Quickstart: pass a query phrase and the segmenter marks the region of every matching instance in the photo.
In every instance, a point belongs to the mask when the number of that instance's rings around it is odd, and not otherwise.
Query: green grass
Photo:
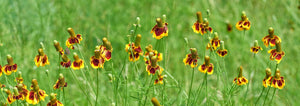
[[[134,105],[143,104],[148,85],[151,77],[146,73],[144,62],[142,58],[136,62],[138,70],[134,70],[134,63],[128,61],[128,55],[125,51],[125,44],[129,44],[127,36],[133,28],[136,17],[141,17],[141,27],[136,31],[142,35],[142,41],[141,46],[145,52],[145,47],[149,44],[155,45],[157,40],[152,37],[150,31],[155,24],[155,19],[166,13],[169,31],[169,37],[163,38],[165,44],[160,43],[159,52],[163,52],[164,58],[160,63],[165,70],[163,74],[170,73],[174,78],[168,75],[164,80],[166,85],[155,85],[154,87],[152,82],[147,96],[146,105],[151,105],[151,97],[156,97],[162,105],[162,90],[165,86],[164,94],[164,105],[186,105],[191,78],[192,67],[184,66],[182,61],[187,53],[189,53],[189,49],[186,45],[184,38],[187,38],[190,46],[198,49],[198,53],[200,57],[198,64],[203,64],[204,60],[205,47],[204,36],[194,33],[191,27],[196,20],[196,11],[202,11],[203,17],[207,17],[206,10],[209,9],[211,14],[208,20],[215,33],[218,32],[220,39],[224,41],[229,53],[224,59],[220,58],[212,58],[211,62],[217,67],[217,61],[221,66],[219,71],[227,71],[227,76],[218,72],[216,68],[213,75],[208,75],[208,100],[205,99],[205,89],[199,95],[197,104],[206,103],[205,100],[211,105],[224,105],[228,98],[227,94],[232,84],[234,77],[238,75],[237,69],[241,64],[244,68],[244,76],[250,81],[246,86],[242,86],[235,89],[229,103],[233,105],[239,105],[243,104],[254,105],[262,89],[262,81],[265,75],[265,69],[269,66],[274,74],[275,62],[270,63],[268,51],[270,49],[264,46],[261,39],[268,34],[268,27],[274,27],[275,34],[282,38],[282,48],[286,55],[281,62],[278,67],[281,71],[281,75],[285,77],[286,85],[282,90],[277,90],[271,104],[280,105],[298,105],[299,92],[298,92],[300,76],[298,73],[300,42],[299,34],[300,32],[300,11],[297,7],[300,3],[296,0],[280,1],[263,0],[259,1],[221,0],[212,1],[208,0],[198,1],[189,0],[185,1],[173,0],[126,0],[128,1],[118,0],[111,1],[102,0],[0,0],[0,43],[4,44],[0,48],[0,63],[3,67],[6,63],[6,55],[10,54],[18,65],[18,71],[23,72],[24,82],[29,87],[33,78],[37,79],[41,88],[49,95],[55,82],[59,73],[63,73],[69,86],[65,89],[66,99],[64,102],[60,97],[59,100],[68,105],[88,105],[88,101],[80,89],[76,84],[69,69],[63,69],[59,71],[58,64],[58,56],[53,44],[53,40],[59,41],[62,47],[66,49],[65,42],[69,35],[67,31],[67,27],[72,27],[76,33],[82,34],[81,51],[86,64],[83,70],[94,91],[96,91],[96,70],[91,68],[89,63],[89,59],[94,53],[94,47],[102,43],[101,38],[107,37],[112,44],[113,48],[112,59],[105,63],[105,68],[100,71],[99,78],[99,95],[98,104],[105,105],[111,105],[116,102],[119,105],[125,105],[126,100],[128,105]],[[45,46],[45,52],[49,57],[50,65],[43,67],[36,67],[33,60],[37,53],[41,41]],[[243,37],[243,32],[235,29],[235,23],[239,20],[242,11],[246,12],[248,17],[251,22],[251,29],[246,32],[246,36]],[[194,78],[192,100],[195,97],[197,89],[201,84],[204,79],[205,74],[196,70]],[[263,49],[254,60],[252,53],[249,50],[252,45],[254,40],[258,40],[260,45]],[[4,73],[0,78],[0,82],[7,85],[7,89],[12,89],[16,84],[14,74],[7,76],[11,84],[6,82]],[[85,89],[89,87],[86,83],[81,72],[76,70],[75,72],[79,78],[80,84],[83,84]],[[119,81],[113,83],[109,82],[108,74],[113,74]],[[233,26],[233,32],[227,32],[226,26],[227,19]],[[69,57],[73,61],[73,52],[79,54],[78,50],[71,50]],[[269,93],[266,103],[270,101],[273,91],[273,87]],[[223,80],[216,80],[219,74],[223,78],[228,78],[227,82]],[[49,70],[50,81],[49,82],[44,70]],[[265,97],[263,94],[258,104],[262,105]],[[43,103],[45,105],[50,100],[48,95]],[[89,94],[90,98],[96,98],[94,94]],[[247,86],[249,87],[247,95],[245,96]],[[125,78],[126,74],[128,78],[126,82]],[[125,64],[125,69],[121,71]],[[1,101],[5,100],[1,97]],[[118,85],[117,89],[114,88]]]

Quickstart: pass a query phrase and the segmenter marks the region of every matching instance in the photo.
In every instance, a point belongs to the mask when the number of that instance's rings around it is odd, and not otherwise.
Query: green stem
[[[248,92],[249,85],[246,84],[247,88],[244,98],[243,104],[245,104],[246,99]]]
[[[100,69],[99,67],[96,71],[96,75],[97,79],[96,77],[97,81],[96,84],[97,82],[96,86],[97,84],[96,91],[96,97],[95,106],[97,106],[98,95],[99,91],[99,76],[98,78],[99,74],[98,76]]]
[[[66,106],[68,106],[65,98],[65,91],[63,86],[63,99],[65,103]]]
[[[153,76],[151,76],[151,79],[148,85],[147,92],[146,90],[145,98],[143,106],[145,106],[147,98],[147,97],[149,90],[151,82],[153,82]]]
[[[206,82],[206,95],[205,94],[206,98],[205,96],[206,100],[206,105],[208,105],[208,101],[209,101],[208,97],[208,93],[207,92],[208,92],[207,83],[208,85],[207,80],[207,71],[206,74],[206,80],[205,78]]]
[[[271,104],[274,96],[276,92],[276,90],[278,89],[274,88],[273,94],[269,104]]]
[[[257,104],[263,93],[265,89],[265,87],[263,87],[263,89],[260,94],[258,98],[255,103],[255,106]]]
[[[196,104],[198,100],[198,97],[200,94],[204,85],[204,82],[207,82],[205,80],[207,76],[207,74],[205,74],[205,78],[202,82],[201,87],[199,85],[196,96],[194,100],[194,103],[192,104]]]
[[[193,67],[192,78],[190,86],[188,100],[188,104],[187,105],[191,104],[190,103],[190,101],[191,95],[190,97],[192,90],[193,83],[194,77],[194,71],[195,67],[194,69]]]
[[[265,103],[269,93],[269,91],[271,87],[270,86],[265,97],[265,99],[263,103],[263,106],[265,106]]]

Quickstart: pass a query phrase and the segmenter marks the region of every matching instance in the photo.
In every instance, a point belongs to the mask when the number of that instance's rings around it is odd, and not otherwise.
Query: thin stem
[[[66,106],[68,106],[65,98],[65,91],[63,86],[63,99],[65,103]]]
[[[264,106],[269,93],[269,91],[271,87],[270,86],[265,97],[265,99],[263,103],[263,106]]]
[[[243,104],[245,104],[246,99],[248,92],[249,85],[246,84],[247,88],[244,98]]]
[[[202,82],[201,87],[199,85],[196,96],[194,100],[195,100],[193,104],[197,103],[198,99],[198,97],[200,94],[204,85],[204,82],[207,82],[205,80],[207,76],[207,74],[205,74],[205,78]]]
[[[97,82],[96,86],[97,84],[96,91],[96,97],[95,106],[97,106],[98,95],[99,91],[99,79],[98,75],[99,77],[98,73],[99,75],[98,71],[100,71],[100,69],[99,67],[96,71],[96,75],[97,79],[96,77],[97,81],[96,84]]]
[[[265,87],[263,87],[263,89],[260,94],[258,98],[255,103],[255,106],[257,104],[261,97],[265,89]]]
[[[274,96],[276,92],[276,90],[278,89],[274,88],[273,94],[269,104],[271,104]]]
[[[208,105],[208,99],[209,101],[208,97],[208,93],[207,92],[208,92],[207,83],[207,71],[206,74],[206,80],[205,78],[206,82],[206,95],[205,94],[206,98],[205,96],[206,100],[206,105]]]
[[[194,76],[194,69],[196,68],[193,68],[192,76],[192,80],[190,86],[188,100],[188,104],[187,105],[191,104],[190,103],[190,101],[191,95],[190,97],[191,93],[193,84]]]
[[[148,85],[147,92],[146,90],[145,98],[143,106],[145,106],[147,98],[147,94],[148,94],[151,82],[153,82],[153,76],[151,76],[151,79]]]

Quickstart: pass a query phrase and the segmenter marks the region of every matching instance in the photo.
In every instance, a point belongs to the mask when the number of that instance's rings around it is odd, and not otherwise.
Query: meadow
[[[7,56],[9,54],[17,65],[17,71],[8,76],[2,71],[0,78],[0,85],[4,83],[5,87],[1,86],[0,104],[7,104],[8,90],[15,94],[14,87],[20,83],[15,80],[22,72],[23,84],[27,86],[27,90],[31,91],[32,80],[36,79],[38,83],[38,88],[44,90],[47,95],[44,100],[37,103],[37,105],[46,105],[53,97],[52,93],[57,94],[56,99],[66,106],[98,105],[103,106],[152,105],[152,97],[156,98],[160,105],[168,106],[189,105],[299,105],[300,74],[298,74],[300,58],[300,40],[299,36],[300,30],[300,1],[296,0],[277,0],[189,0],[183,1],[173,0],[45,0],[0,0],[0,64],[3,68],[7,63]],[[155,80],[160,73],[148,74],[144,58],[146,48],[151,43],[153,49],[162,54],[162,60],[157,63],[162,69],[163,83],[154,84]],[[266,47],[262,40],[268,33],[270,27],[274,28],[274,34],[281,38],[281,47],[285,54],[280,63],[271,60],[268,51],[277,47]],[[91,66],[90,58],[95,55],[95,47],[102,45],[109,48],[103,38],[107,38],[111,45],[111,59],[105,61],[103,68],[96,69]],[[54,40],[60,43],[65,55],[73,62],[75,52],[84,62],[84,67],[76,71],[70,67],[66,68],[60,65],[62,57],[54,46]],[[266,75],[266,68],[270,68],[273,76],[277,67],[280,71],[280,76],[284,77],[285,85],[282,89],[269,86],[265,89],[262,82]],[[213,39],[216,31],[220,40],[224,41],[224,48],[228,50],[228,54],[223,57],[218,56],[215,50],[206,49],[209,36]],[[159,39],[154,38],[150,31],[156,24],[156,19],[160,17],[164,20],[165,14],[169,35]],[[213,33],[206,33],[202,35],[193,31],[192,27],[197,20],[196,12],[202,12],[202,17],[207,19]],[[132,49],[125,50],[126,45],[136,40],[137,34],[141,34],[140,46],[143,52],[138,61],[129,61],[129,54],[133,52]],[[70,36],[67,28],[72,28],[76,34],[81,34],[82,40],[79,44],[74,44],[75,49],[67,48],[66,41]],[[190,48],[195,48],[198,52],[197,67],[193,68],[183,62],[187,54],[191,53]],[[198,67],[202,65],[207,55],[214,66],[214,71],[211,75],[198,71]],[[243,10],[251,23],[251,29],[239,31],[236,27],[236,23],[241,20]],[[47,56],[50,64],[37,67],[34,60],[38,53],[41,48]],[[243,66],[243,76],[248,79],[248,83],[240,86],[233,82],[234,78],[239,76],[239,66]],[[62,77],[62,73],[68,86],[54,90],[53,87],[57,80]],[[262,49],[256,54],[249,51],[256,39]],[[11,105],[28,105],[27,100],[16,100]],[[228,32],[228,24],[232,25],[232,30]],[[137,16],[141,20],[137,24]]]

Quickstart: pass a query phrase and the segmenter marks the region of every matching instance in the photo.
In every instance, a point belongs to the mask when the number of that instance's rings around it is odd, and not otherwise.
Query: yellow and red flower
[[[35,57],[34,62],[35,60],[35,64],[37,67],[42,66],[48,65],[51,63],[49,63],[47,55],[45,54],[42,48],[41,48],[37,50],[39,51],[38,52],[39,54]]]
[[[163,81],[164,75],[162,75],[158,74],[158,78],[156,80],[155,78],[154,85],[159,84],[163,84]]]
[[[204,23],[202,24],[200,24],[199,28],[200,26],[200,31],[201,35],[202,35],[208,32],[212,33],[213,31],[213,29],[209,26],[209,22],[208,22],[207,18],[204,18]]]
[[[19,96],[18,94],[18,96],[23,98],[20,100],[24,100],[27,96],[29,92],[27,89],[26,85],[22,83],[21,83],[16,86],[16,87],[18,91]]]
[[[148,58],[153,56],[149,56],[150,54],[154,54],[152,55],[155,56],[157,58],[157,62],[159,62],[163,60],[163,54],[158,52],[157,50],[153,50],[152,47],[152,46],[150,43],[147,47],[146,45],[146,50],[144,56],[145,63],[148,64],[150,63],[150,58]]]
[[[197,20],[192,27],[194,32],[196,33],[200,33],[201,29],[200,25],[201,26],[203,26],[202,23],[203,25],[202,13],[201,12],[197,12],[196,14],[197,18]]]
[[[228,23],[227,21],[227,28],[226,28],[228,32],[231,32],[232,30],[232,26],[229,21]]]
[[[56,49],[56,51],[57,51],[61,54],[59,55],[64,55],[64,51],[62,47],[60,45],[58,41],[54,40],[54,45]]]
[[[13,97],[13,96],[10,90],[6,89],[3,90],[5,91],[7,95],[7,99],[6,99],[9,104],[11,104],[15,101],[17,100]]]
[[[71,62],[65,53],[63,56],[62,54],[62,60],[64,60],[60,62],[61,66],[66,67],[64,68],[69,68],[71,66]]]
[[[249,30],[251,26],[251,24],[247,17],[245,12],[242,12],[242,14],[241,19],[243,20],[238,21],[236,24],[236,28],[241,31],[244,30]]]
[[[210,74],[210,75],[214,73],[213,72],[214,67],[212,63],[210,63],[210,57],[209,56],[205,56],[205,60],[204,64],[200,65],[198,69],[200,72]]]
[[[168,26],[167,28],[168,23],[167,23],[162,20],[160,19],[162,18],[157,18],[156,20],[157,24],[152,28],[151,33],[152,35],[153,33],[153,37],[157,39],[160,39],[164,37],[164,36],[168,36]]]
[[[50,98],[50,102],[47,103],[47,106],[64,106],[61,102],[57,100],[56,95],[57,94],[51,93]]]
[[[101,51],[99,50],[95,50],[95,55],[90,58],[90,62],[91,66],[95,69],[99,68],[103,68],[105,60],[101,55]]]
[[[72,45],[76,44],[80,44],[80,42],[82,39],[82,35],[81,34],[77,34],[77,36],[72,28],[68,28],[68,33],[69,31],[70,36],[66,41],[66,46],[71,49],[74,49],[74,46]]]
[[[285,55],[285,52],[281,50],[281,42],[280,44],[278,40],[276,43],[276,49],[272,49],[267,52],[270,53],[270,60],[274,60],[278,62],[276,63],[280,63],[280,62]]]
[[[5,85],[3,83],[2,85],[0,81],[0,89],[5,87]]]
[[[240,71],[239,72],[239,76],[235,78],[234,77],[233,83],[237,84],[238,85],[244,85],[248,83],[248,80],[242,75],[243,71],[243,69],[241,65],[239,69]]]
[[[6,64],[3,68],[2,66],[2,71],[7,75],[9,75],[13,72],[17,72],[17,64],[14,63],[12,57],[9,55],[7,55],[7,60],[8,64]]]
[[[221,48],[216,51],[219,56],[222,57],[223,57],[228,54],[227,48],[226,50],[224,47],[224,41],[220,41],[221,47]]]
[[[186,56],[183,60],[184,64],[186,65],[190,65],[192,68],[197,67],[198,64],[197,63],[198,60],[196,59],[199,59],[198,54],[196,48],[192,48],[190,49],[191,53],[186,55]]]
[[[79,57],[75,52],[73,58],[74,56],[74,60],[71,65],[71,68],[75,70],[80,70],[78,69],[84,68],[84,61],[81,59]]]
[[[284,77],[280,76],[280,71],[281,70],[277,69],[274,77],[273,78],[271,85],[271,87],[272,87],[276,88],[281,89],[285,86],[285,82]]]
[[[148,73],[148,75],[153,74],[154,76],[157,71],[159,75],[160,74],[161,74],[163,70],[163,68],[158,65],[157,62],[157,58],[156,57],[152,55],[152,58],[151,56],[150,58],[151,54],[150,56],[149,54],[150,61],[148,65],[147,63],[146,70]]]
[[[111,42],[108,41],[107,38],[104,37],[102,40],[103,40],[103,45],[97,46],[95,52],[94,50],[95,55],[90,58],[90,63],[91,65],[94,69],[103,68],[105,61],[109,61],[111,58],[111,54],[113,50],[111,43]]]
[[[59,76],[59,79],[58,79],[53,87],[55,90],[60,88],[63,89],[65,87],[67,87],[67,82],[66,84],[65,79],[63,75],[61,73]]]
[[[0,64],[0,78],[2,75],[2,66]]]
[[[271,75],[271,71],[268,67],[266,70],[266,75],[264,79],[263,80],[263,85],[266,89],[268,86],[271,86],[272,76]]]
[[[126,51],[129,55],[129,61],[135,61],[139,60],[141,54],[142,56],[143,54],[143,52],[140,46],[141,35],[139,33],[136,38],[135,43],[127,44],[125,48]]]
[[[44,101],[45,97],[48,96],[44,90],[40,89],[38,83],[36,79],[33,79],[32,82],[31,90],[28,94],[26,98],[27,103],[34,105],[40,102],[40,100]]]
[[[264,50],[258,45],[258,41],[256,40],[255,39],[254,46],[250,48],[250,51],[253,53],[257,54],[259,50]]]
[[[216,50],[219,46],[220,48],[220,42],[217,32],[214,33],[214,38],[210,40],[210,42],[207,47],[207,50],[209,48],[213,48],[213,50]]]
[[[280,36],[279,38],[277,35],[274,35],[274,29],[271,27],[270,26],[268,33],[269,31],[269,35],[268,35],[263,38],[262,37],[262,41],[263,41],[265,46],[268,47],[270,45],[272,47],[276,45],[276,42],[282,43],[281,42]]]

